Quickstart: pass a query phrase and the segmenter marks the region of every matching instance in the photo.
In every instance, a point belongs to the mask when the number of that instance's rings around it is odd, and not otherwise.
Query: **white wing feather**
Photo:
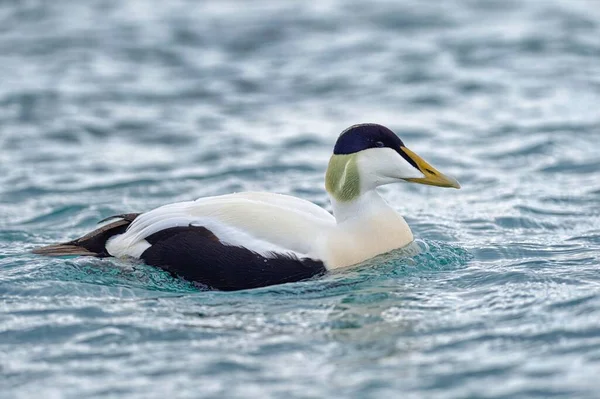
[[[205,227],[226,244],[244,247],[266,256],[272,253],[290,253],[302,257],[310,256],[318,251],[318,238],[336,226],[335,218],[325,210],[308,201],[289,196],[269,193],[248,192],[212,197],[207,197],[192,201],[176,203],[163,206],[138,216],[125,233],[111,238],[107,243],[106,248],[111,255],[119,257],[128,256],[139,257],[150,245],[145,239],[156,232],[173,227],[194,225]]]

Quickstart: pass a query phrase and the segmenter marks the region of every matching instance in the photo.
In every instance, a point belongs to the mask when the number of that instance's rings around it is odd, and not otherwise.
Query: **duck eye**
[[[385,144],[381,141],[377,141],[376,143],[375,141],[375,146],[380,148],[385,146]]]

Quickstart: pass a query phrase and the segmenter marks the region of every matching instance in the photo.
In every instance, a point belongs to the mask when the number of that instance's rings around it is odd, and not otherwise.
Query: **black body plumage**
[[[168,228],[145,238],[152,245],[141,256],[145,263],[159,267],[187,280],[197,282],[216,289],[229,291],[261,287],[304,280],[325,273],[326,269],[322,262],[305,258],[301,259],[291,254],[273,254],[266,257],[242,247],[226,245],[220,242],[214,234],[204,227],[190,226]]]

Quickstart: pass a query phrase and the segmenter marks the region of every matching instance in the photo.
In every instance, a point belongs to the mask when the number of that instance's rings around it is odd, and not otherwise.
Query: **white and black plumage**
[[[69,242],[35,249],[35,253],[53,256],[133,257],[183,278],[222,290],[246,289],[302,280],[339,268],[356,264],[380,254],[406,246],[414,240],[406,221],[377,192],[377,186],[404,181],[446,187],[460,188],[456,180],[442,174],[409,149],[390,129],[376,124],[359,124],[346,129],[338,138],[326,174],[326,187],[333,209],[333,215],[311,202],[290,196],[270,193],[249,192],[202,198],[194,201],[169,204],[144,213],[119,215],[106,220],[116,220],[83,237]]]

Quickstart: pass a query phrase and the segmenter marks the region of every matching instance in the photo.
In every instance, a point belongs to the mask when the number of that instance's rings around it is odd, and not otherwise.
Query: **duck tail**
[[[131,213],[113,216],[98,222],[101,223],[114,219],[118,219],[99,228],[77,239],[67,242],[36,248],[32,252],[35,254],[47,256],[83,256],[108,257],[112,256],[106,251],[106,243],[112,236],[124,233],[128,227],[140,213]]]

